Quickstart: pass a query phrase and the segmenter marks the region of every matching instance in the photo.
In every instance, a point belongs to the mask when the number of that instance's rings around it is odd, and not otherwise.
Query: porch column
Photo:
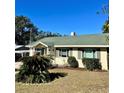
[[[100,61],[102,66],[102,70],[108,70],[107,59],[107,49],[105,48],[101,48],[100,51]]]
[[[35,53],[35,48],[30,48],[30,51],[29,56],[33,56]]]
[[[23,52],[21,52],[21,56],[23,57]]]
[[[47,47],[47,55],[49,55],[50,54],[49,47]]]
[[[47,55],[47,48],[44,48],[44,55]]]

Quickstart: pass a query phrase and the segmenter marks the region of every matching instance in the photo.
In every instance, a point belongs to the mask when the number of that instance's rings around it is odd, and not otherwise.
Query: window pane
[[[85,50],[84,51],[84,57],[87,58],[97,58],[97,51],[92,49],[87,49]]]
[[[93,58],[93,51],[85,51],[85,57],[88,58]]]
[[[60,49],[59,52],[59,56],[66,57],[68,56],[68,49]]]
[[[64,49],[62,49],[62,57],[66,57],[67,55],[67,51]]]

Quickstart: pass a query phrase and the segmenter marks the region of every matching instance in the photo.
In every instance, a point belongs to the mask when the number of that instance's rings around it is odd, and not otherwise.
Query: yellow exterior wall
[[[59,65],[66,65],[64,66],[68,65],[67,61],[68,57],[55,57],[55,63]],[[84,67],[82,61],[82,59],[78,59],[78,49],[77,48],[73,48],[72,52],[72,56],[74,56],[78,62],[80,68],[83,68]]]
[[[101,48],[100,51],[100,61],[102,66],[102,70],[108,70],[107,59],[107,49],[105,48]]]
[[[67,61],[68,57],[56,57],[55,59],[55,63],[61,66],[64,65],[62,66],[67,66],[68,65]],[[83,64],[81,59],[77,59],[79,66],[79,68],[84,68]]]
[[[74,56],[78,62],[79,67],[82,68],[84,67],[82,61],[82,59],[78,59],[78,48],[73,48],[72,52],[72,56]]]
[[[102,66],[102,70],[108,70],[107,57],[107,49],[105,48],[100,48],[100,61]],[[65,67],[68,63],[67,62],[68,57],[55,57],[55,63],[59,65],[65,65]],[[82,62],[82,59],[78,59],[78,49],[77,48],[73,48],[72,52],[72,56],[74,56],[77,60],[80,68],[84,68],[84,66]]]
[[[82,62],[82,59],[77,59],[79,66],[79,68],[84,68],[84,66]]]
[[[78,56],[78,49],[77,48],[73,48],[72,52],[72,56],[74,56],[77,60]]]
[[[55,59],[55,63],[61,66],[64,65],[64,66],[68,65],[67,61],[68,57],[56,57]]]

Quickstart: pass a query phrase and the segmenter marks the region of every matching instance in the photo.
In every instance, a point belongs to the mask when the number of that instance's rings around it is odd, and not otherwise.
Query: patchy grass
[[[52,82],[48,83],[36,84],[37,85],[32,84],[28,84],[16,83],[16,93],[108,93],[108,84],[109,86],[108,82],[109,78],[108,72],[96,72],[84,71],[78,70],[62,69],[53,69],[49,71],[52,73],[67,73],[67,75],[63,77],[55,78]]]

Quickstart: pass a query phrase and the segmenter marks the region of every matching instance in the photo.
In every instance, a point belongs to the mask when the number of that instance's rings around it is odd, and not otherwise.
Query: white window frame
[[[69,49],[59,49],[59,56],[62,57],[68,57],[69,55]]]

